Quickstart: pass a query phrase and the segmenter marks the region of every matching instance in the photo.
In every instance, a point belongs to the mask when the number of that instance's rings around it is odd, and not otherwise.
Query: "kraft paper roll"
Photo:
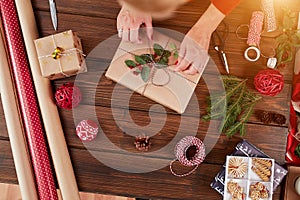
[[[80,199],[77,185],[73,169],[68,151],[57,108],[54,102],[52,101],[53,97],[50,81],[46,78],[42,78],[37,54],[35,49],[34,40],[38,38],[38,32],[31,2],[30,0],[15,0],[16,5],[20,21],[20,23],[27,52],[38,99],[46,133],[55,170],[60,190],[64,200],[78,200]]]
[[[37,189],[35,185],[34,176],[28,151],[25,136],[24,130],[21,117],[18,106],[17,99],[10,70],[9,61],[6,51],[3,33],[1,29],[0,32],[0,86],[1,96],[5,117],[8,133],[10,140],[11,147],[17,176],[22,198],[24,200],[38,200]],[[0,29],[2,28],[0,23]]]

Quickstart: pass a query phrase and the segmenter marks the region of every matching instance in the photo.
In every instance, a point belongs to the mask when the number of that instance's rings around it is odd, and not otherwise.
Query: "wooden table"
[[[115,162],[126,162],[126,160],[118,160],[118,154],[112,149],[107,148],[87,150],[75,133],[75,129],[77,121],[73,119],[72,111],[60,109],[60,115],[79,187],[80,191],[135,197],[157,199],[223,199],[220,195],[209,186],[215,176],[221,168],[228,154],[232,152],[235,146],[242,139],[238,135],[229,139],[223,134],[216,138],[217,142],[203,163],[192,175],[182,178],[175,177],[171,174],[168,166],[163,167],[162,169],[147,173],[128,173],[116,170],[106,166],[93,157],[89,152],[96,153],[100,151],[105,154]],[[82,40],[84,50],[87,55],[101,42],[116,34],[116,17],[120,7],[116,1],[104,0],[100,1],[84,0],[56,0],[58,15],[58,32],[70,29],[77,31]],[[92,107],[92,86],[96,84],[97,88],[95,96],[96,101],[95,105],[100,126],[109,139],[118,147],[138,154],[133,144],[134,138],[124,133],[116,124],[113,117],[111,103],[111,95],[116,84],[102,76],[98,83],[92,73],[101,72],[107,69],[112,55],[104,55],[97,61],[101,64],[89,66],[89,72],[84,80],[78,84],[83,93],[83,101],[77,109],[84,114],[86,109]],[[253,64],[243,59],[243,53],[247,46],[245,40],[238,39],[235,32],[239,25],[249,23],[252,11],[259,9],[259,2],[243,0],[241,4],[225,19],[230,31],[225,50],[228,57],[231,74],[249,79],[247,85],[253,89],[253,77],[262,69],[266,68],[266,59],[262,58]],[[267,125],[262,123],[253,115],[247,125],[247,134],[244,138],[251,142],[273,158],[280,164],[284,164],[286,137],[288,130],[288,123],[281,125]],[[150,123],[149,108],[155,102],[136,94],[131,97],[129,105],[129,114],[125,112],[127,106],[123,96],[130,91],[122,86],[118,91],[120,95],[114,109],[118,111],[120,120],[125,124],[130,122],[130,115],[138,126],[144,126]],[[186,33],[208,6],[209,0],[195,0],[179,9],[171,19],[153,22],[155,26],[167,28],[181,32]],[[284,115],[289,119],[289,103],[292,85],[293,62],[280,70],[285,79],[285,85],[283,91],[275,97],[265,97],[256,105],[255,110],[261,109],[275,111]],[[1,117],[0,146],[0,182],[7,183],[17,183],[2,107],[1,105],[0,110]],[[166,145],[174,138],[180,124],[181,116],[166,108],[167,116],[166,123],[159,133],[153,137],[153,150],[160,149]],[[40,37],[55,33],[52,26],[47,0],[32,0],[40,34]],[[198,117],[191,115],[188,119],[188,125],[185,130],[187,135],[196,128],[197,136],[202,139],[206,137],[214,137],[212,132],[207,132],[209,123],[202,120],[197,124]],[[208,94],[207,86],[202,78],[196,89],[196,93],[200,107],[201,116],[205,113],[206,103],[205,98]],[[211,45],[209,52],[219,69],[224,75],[225,70],[216,52]],[[53,81],[54,89],[66,82],[73,82],[75,77]],[[166,158],[162,156],[146,158],[158,162],[163,162]],[[277,1],[277,10],[285,4],[294,1]],[[280,199],[281,186],[276,191],[273,199]],[[164,113],[156,113],[156,117],[164,119]],[[190,104],[187,109],[193,111],[194,105]]]

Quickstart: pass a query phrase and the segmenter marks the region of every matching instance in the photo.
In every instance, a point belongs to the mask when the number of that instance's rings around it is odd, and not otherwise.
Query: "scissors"
[[[222,22],[224,26],[223,25],[224,29],[225,30],[221,31],[225,33],[221,34],[219,30],[216,29],[213,33],[212,37],[212,41],[214,46],[214,48],[218,53],[223,64],[225,68],[227,73],[229,74],[229,67],[228,62],[225,51],[224,50],[226,40],[228,36],[229,31],[228,27],[225,22]]]
[[[57,30],[57,13],[55,4],[54,0],[49,0],[50,11],[51,15],[52,23],[55,30]]]

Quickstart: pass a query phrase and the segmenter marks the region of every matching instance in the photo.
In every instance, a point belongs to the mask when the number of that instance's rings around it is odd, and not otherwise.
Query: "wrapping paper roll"
[[[8,57],[4,42],[4,37],[0,22],[0,84],[1,98],[3,106],[7,128],[11,146],[17,176],[22,198],[24,200],[38,200],[37,191],[35,184],[34,178],[34,174],[32,168],[29,153],[27,148],[24,130],[20,113],[18,108],[18,104],[13,82],[13,78],[11,75]]]
[[[43,119],[47,137],[58,182],[63,199],[68,200],[76,200],[80,199],[77,186],[76,180],[67,147],[58,112],[57,107],[53,101],[53,95],[49,79],[42,78],[37,54],[35,49],[34,40],[38,38],[38,33],[31,2],[30,0],[15,0],[24,39],[31,68],[41,112]]]
[[[48,154],[41,120],[40,121],[39,111],[29,67],[23,42],[17,14],[14,2],[14,0],[0,0],[0,6],[1,12],[5,35],[7,41],[9,54],[15,81],[16,89],[19,102],[28,143],[38,189],[39,199],[43,200],[50,199],[54,200],[58,199],[55,185]]]

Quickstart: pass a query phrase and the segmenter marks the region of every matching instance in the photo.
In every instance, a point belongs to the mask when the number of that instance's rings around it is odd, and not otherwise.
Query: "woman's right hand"
[[[152,38],[153,31],[152,22],[152,18],[150,14],[146,14],[131,9],[125,4],[124,3],[118,15],[117,20],[117,24],[118,36],[124,41],[129,41],[135,43],[141,43],[141,39],[139,37],[139,29],[142,24],[144,24],[148,38],[151,40]]]

